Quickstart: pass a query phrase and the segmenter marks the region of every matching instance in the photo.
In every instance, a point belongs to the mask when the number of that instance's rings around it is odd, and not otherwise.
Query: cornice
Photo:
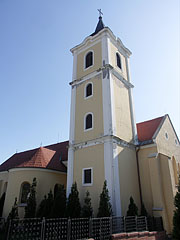
[[[103,135],[105,136],[101,136],[95,139],[93,139],[86,141],[81,142],[73,144],[71,144],[70,143],[69,148],[76,150],[88,147],[97,145],[102,144],[103,144],[108,141],[112,141],[112,143],[114,143],[118,145],[118,146],[125,147],[133,149],[135,149],[135,145],[132,143],[130,143],[116,136],[112,135]]]
[[[134,88],[134,85],[133,85],[121,76],[118,72],[112,65],[108,64],[105,65],[100,68],[96,70],[92,73],[88,74],[85,76],[81,78],[75,80],[69,83],[71,86],[75,86],[78,85],[87,80],[97,76],[98,74],[102,73],[103,75],[107,73],[107,72],[111,72],[114,76],[124,84],[126,88]]]

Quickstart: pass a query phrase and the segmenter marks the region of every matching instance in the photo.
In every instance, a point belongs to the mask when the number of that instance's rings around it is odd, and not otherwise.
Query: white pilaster
[[[75,126],[75,116],[76,100],[76,86],[72,86],[71,95],[71,104],[70,119],[70,125],[69,140],[69,144],[73,144],[74,142]]]
[[[129,88],[129,96],[130,106],[131,116],[132,128],[133,132],[134,142],[136,144],[138,140],[137,135],[136,122],[135,118],[135,114],[133,100],[132,88]],[[131,82],[130,75],[129,59],[129,58],[126,57],[125,59],[127,72],[127,78],[129,82]]]
[[[114,192],[114,213],[116,216],[120,216],[122,215],[121,206],[120,188],[119,169],[119,165],[118,154],[117,146],[114,142],[113,147],[113,171],[114,181],[114,185],[113,183],[114,189],[113,188]]]
[[[68,161],[67,176],[67,189],[66,193],[67,197],[68,197],[71,191],[71,189],[73,182],[73,167],[74,163],[73,165],[74,161],[74,150],[72,146],[70,146],[68,150]]]
[[[68,158],[67,179],[67,193],[66,191],[67,197],[68,197],[71,190],[71,187],[73,183],[73,174],[74,156],[74,149],[73,147],[75,135],[75,117],[76,99],[76,86],[72,86],[71,95],[71,102],[70,119],[70,123],[69,140]],[[73,77],[72,75],[73,82],[76,78],[77,74],[77,54],[75,53],[72,55],[74,56],[73,61]]]
[[[112,206],[113,214],[114,212],[114,202],[113,185],[113,153],[113,141],[108,139],[104,143],[104,161],[105,175],[105,179],[107,182],[107,186],[109,193],[110,199]]]

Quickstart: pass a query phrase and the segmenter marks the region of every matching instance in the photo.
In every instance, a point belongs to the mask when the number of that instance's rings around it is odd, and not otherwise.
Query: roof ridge
[[[164,115],[159,117],[158,117],[148,120],[144,120],[146,121],[136,123],[136,125],[139,124],[153,121],[154,120],[160,119],[161,117],[161,119],[165,117],[167,114]]]

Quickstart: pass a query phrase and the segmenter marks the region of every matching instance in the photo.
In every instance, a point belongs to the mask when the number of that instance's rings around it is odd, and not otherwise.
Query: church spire
[[[103,29],[105,26],[102,20],[102,18],[103,12],[102,14],[101,9],[98,9],[99,13],[99,20],[94,33],[91,34],[91,36],[93,36]]]

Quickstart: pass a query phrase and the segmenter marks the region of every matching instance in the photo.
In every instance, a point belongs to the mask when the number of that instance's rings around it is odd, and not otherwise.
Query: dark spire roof
[[[99,20],[94,33],[91,34],[91,36],[93,36],[103,29],[105,26],[102,20],[102,16],[99,16]]]

